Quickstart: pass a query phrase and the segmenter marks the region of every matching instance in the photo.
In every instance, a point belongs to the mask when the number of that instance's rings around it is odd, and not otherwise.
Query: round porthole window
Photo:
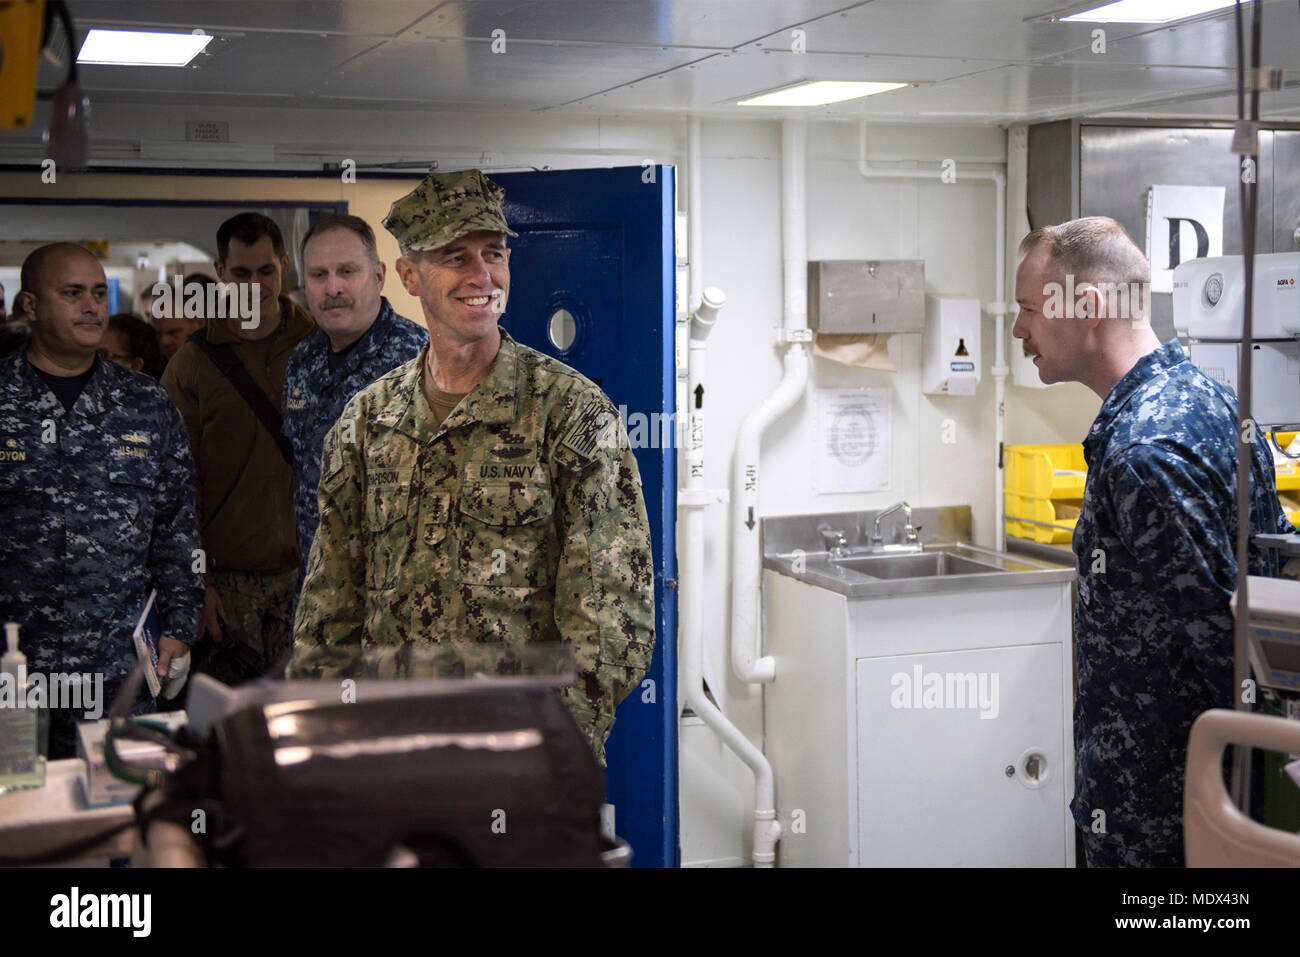
[[[548,321],[547,331],[550,341],[554,347],[562,352],[571,348],[576,337],[577,327],[574,316],[566,309],[561,307],[555,310],[551,315]]]

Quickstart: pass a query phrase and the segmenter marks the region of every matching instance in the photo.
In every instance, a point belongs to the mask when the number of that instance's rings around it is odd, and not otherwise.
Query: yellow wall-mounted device
[[[0,129],[21,129],[30,125],[33,114],[39,58],[41,47],[45,0],[0,0]]]

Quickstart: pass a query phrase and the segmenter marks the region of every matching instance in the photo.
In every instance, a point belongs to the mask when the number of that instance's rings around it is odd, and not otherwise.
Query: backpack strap
[[[292,469],[294,462],[292,445],[281,430],[283,420],[281,414],[266,394],[256,383],[232,347],[227,344],[214,344],[208,341],[205,329],[200,329],[189,337],[204,353],[218,370],[226,377],[276,443],[282,455]]]

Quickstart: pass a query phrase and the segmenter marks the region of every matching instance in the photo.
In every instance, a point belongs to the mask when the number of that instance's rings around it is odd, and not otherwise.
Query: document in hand
[[[159,654],[160,622],[155,606],[157,592],[154,588],[150,594],[133,634],[133,638],[137,656],[144,665],[145,676],[151,695],[156,699],[161,691],[161,684],[157,669]]]

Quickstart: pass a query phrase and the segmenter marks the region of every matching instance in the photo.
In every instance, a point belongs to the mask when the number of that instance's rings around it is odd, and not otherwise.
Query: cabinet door
[[[1061,645],[1042,644],[857,660],[858,860],[865,866],[1063,866],[1065,862],[1065,820]]]

